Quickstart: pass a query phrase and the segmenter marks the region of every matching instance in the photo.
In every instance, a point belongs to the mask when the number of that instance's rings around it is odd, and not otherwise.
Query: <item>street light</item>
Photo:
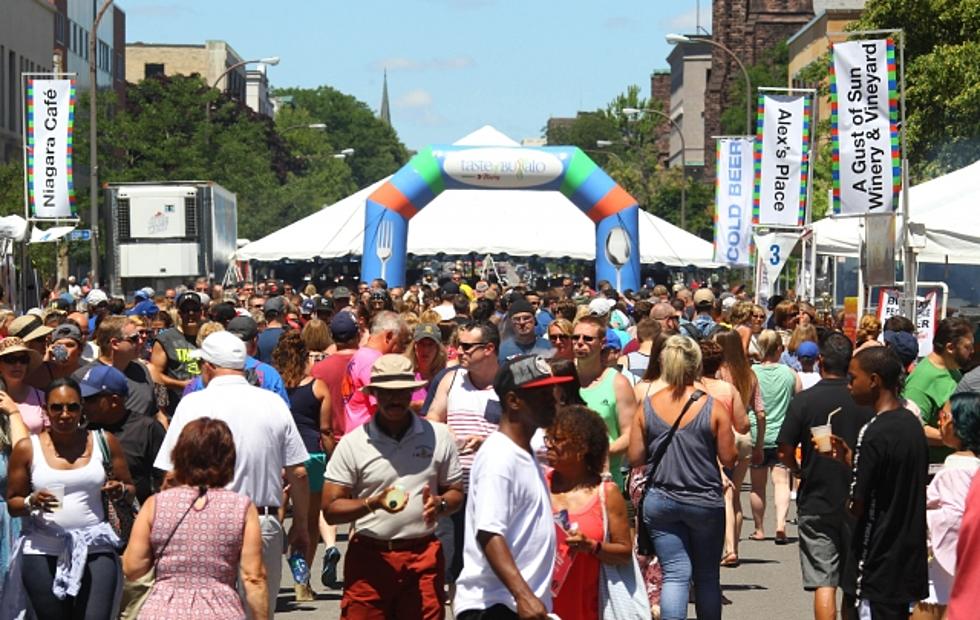
[[[91,287],[95,288],[98,284],[99,276],[99,263],[98,240],[99,233],[98,184],[97,125],[97,56],[98,28],[100,21],[114,0],[104,0],[93,21],[89,39],[88,57],[89,61],[90,101],[89,109],[90,119],[90,173],[89,177],[90,189],[90,226],[91,230],[90,243],[90,257],[92,276]]]
[[[278,56],[273,56],[250,60],[246,60],[235,63],[228,67],[220,74],[216,78],[209,86],[210,89],[217,88],[218,83],[227,75],[231,72],[239,68],[249,64],[279,65],[280,59]],[[210,127],[210,102],[206,102],[206,122]]]
[[[671,33],[665,36],[667,43],[671,45],[686,44],[694,44],[702,42],[718,48],[722,50],[732,58],[740,68],[746,83],[746,135],[752,135],[753,133],[751,129],[752,125],[751,121],[752,115],[752,90],[750,78],[745,66],[739,58],[731,49],[720,43],[708,38],[701,38],[693,39],[684,35]]]
[[[686,229],[686,186],[687,182],[686,173],[686,144],[683,132],[681,128],[671,116],[659,110],[650,108],[642,109],[627,107],[620,111],[627,116],[637,116],[643,113],[651,113],[666,119],[677,133],[680,139],[681,145],[681,160],[682,174],[681,197],[681,228]]]
[[[355,152],[355,148],[345,148],[332,156],[336,159],[345,159],[348,157],[353,156]]]
[[[287,127],[278,133],[281,135],[286,133],[292,130],[306,128],[304,129],[321,130],[326,130],[327,126],[325,123],[313,123],[309,124],[298,124]]]

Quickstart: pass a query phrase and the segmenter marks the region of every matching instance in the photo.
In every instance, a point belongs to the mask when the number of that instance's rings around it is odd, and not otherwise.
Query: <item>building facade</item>
[[[268,94],[268,83],[264,65],[257,69],[247,69],[243,65],[227,71],[244,60],[226,41],[210,40],[203,44],[159,44],[138,42],[127,44],[127,67],[126,80],[134,83],[155,75],[200,75],[208,85],[217,88],[232,98],[246,103],[257,112],[271,116],[273,106]]]
[[[669,70],[656,70],[651,75],[651,93],[648,105],[653,108],[658,109],[666,113],[670,108],[671,90],[671,75]],[[658,163],[665,167],[669,165],[670,153],[670,137],[669,128],[658,137],[656,144],[658,151]]]
[[[666,111],[682,132],[683,138],[675,131],[670,132],[668,165],[679,166],[685,161],[687,166],[704,170],[705,164],[705,144],[711,134],[705,133],[705,120],[706,94],[712,60],[710,44],[697,41],[706,37],[699,35],[690,35],[694,43],[675,46],[668,57],[670,68],[670,102]],[[688,170],[693,176],[695,171]]]
[[[54,47],[62,55],[64,71],[77,74],[77,86],[79,90],[89,89],[89,71],[90,45],[92,41],[91,29],[101,3],[90,0],[52,0],[57,11],[54,28]],[[119,102],[125,101],[126,49],[125,43],[126,20],[124,11],[113,3],[104,14],[99,24],[95,46],[96,68],[96,83],[99,89],[113,89]]]

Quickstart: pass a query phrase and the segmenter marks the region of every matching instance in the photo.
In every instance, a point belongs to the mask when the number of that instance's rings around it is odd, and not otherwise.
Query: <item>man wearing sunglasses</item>
[[[551,343],[546,339],[535,335],[535,308],[523,297],[518,297],[511,303],[508,314],[508,318],[513,336],[501,342],[498,358],[501,362],[516,355],[534,354],[532,355],[548,354],[552,348]]]

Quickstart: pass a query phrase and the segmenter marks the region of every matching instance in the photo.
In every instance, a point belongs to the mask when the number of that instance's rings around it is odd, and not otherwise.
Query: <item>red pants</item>
[[[409,619],[441,620],[445,617],[444,598],[444,583],[445,567],[441,545],[435,537],[410,550],[386,551],[356,535],[349,542],[344,565],[344,590],[341,606],[341,617],[353,620],[381,620],[390,618]]]

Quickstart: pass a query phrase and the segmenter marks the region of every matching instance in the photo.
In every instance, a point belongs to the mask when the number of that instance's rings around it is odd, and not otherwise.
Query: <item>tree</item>
[[[762,87],[785,87],[788,82],[788,71],[789,53],[787,41],[782,41],[764,53],[759,61],[746,68],[753,90]],[[748,135],[756,133],[756,127],[745,128],[745,121],[746,82],[740,71],[729,91],[728,101],[731,103],[721,116],[722,132],[729,135]],[[756,122],[753,116],[752,123]],[[756,109],[754,104],[751,109]]]

